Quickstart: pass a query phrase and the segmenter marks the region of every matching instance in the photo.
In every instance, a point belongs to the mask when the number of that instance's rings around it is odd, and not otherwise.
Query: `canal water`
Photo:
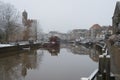
[[[24,51],[12,53],[8,53],[0,54],[0,80],[80,80],[81,77],[88,77],[98,66],[98,55],[99,55],[97,51],[91,48],[87,48],[83,46],[69,45],[62,45],[60,46],[62,47],[53,49],[54,48],[46,49],[41,49]]]

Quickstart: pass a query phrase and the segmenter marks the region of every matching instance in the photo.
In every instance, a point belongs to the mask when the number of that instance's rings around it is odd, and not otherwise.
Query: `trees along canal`
[[[0,36],[4,35],[6,37],[1,37],[0,41],[3,41],[8,42],[10,38],[14,38],[13,37],[17,32],[18,29],[17,29],[19,25],[17,24],[19,24],[18,19],[18,15],[17,11],[13,5],[6,3],[0,2],[0,31],[2,31],[2,35]]]

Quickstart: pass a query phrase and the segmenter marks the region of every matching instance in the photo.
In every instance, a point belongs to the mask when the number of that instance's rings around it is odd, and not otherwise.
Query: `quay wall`
[[[10,46],[4,47],[0,47],[0,53],[10,52],[17,51],[24,50],[24,48],[27,48],[34,49],[42,47],[40,43],[36,44],[31,44],[19,45]]]

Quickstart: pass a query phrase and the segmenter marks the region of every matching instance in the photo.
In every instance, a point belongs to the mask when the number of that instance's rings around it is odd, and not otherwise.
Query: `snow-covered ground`
[[[7,47],[12,46],[14,45],[8,44],[0,44],[0,47]]]
[[[9,44],[0,44],[0,47],[5,47],[14,46],[18,43],[14,42],[10,42]],[[18,42],[19,45],[23,45],[30,44],[28,42]]]
[[[0,44],[0,47],[5,47],[14,46],[18,44],[20,45],[24,45],[31,44],[27,41],[23,41],[19,42],[15,43],[17,42],[11,42],[8,44]],[[41,43],[43,42],[34,42],[34,44]]]

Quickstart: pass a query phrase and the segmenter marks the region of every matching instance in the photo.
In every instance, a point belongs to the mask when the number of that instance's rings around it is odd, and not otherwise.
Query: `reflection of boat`
[[[30,47],[26,48],[23,48],[23,50],[30,50]]]
[[[49,38],[49,42],[43,45],[45,46],[42,46],[47,50],[48,50],[50,54],[51,52],[51,55],[58,55],[58,54],[60,50],[60,38],[59,38],[56,36],[52,36]]]
[[[60,47],[55,47],[57,48],[50,48],[46,49],[49,51],[49,54],[50,52],[52,56],[57,56],[60,51]]]

